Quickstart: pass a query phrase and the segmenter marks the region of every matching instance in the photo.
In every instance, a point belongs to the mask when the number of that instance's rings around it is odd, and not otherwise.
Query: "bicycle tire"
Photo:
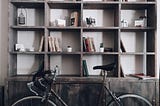
[[[42,98],[41,96],[28,96],[23,98],[22,98],[13,103],[11,106],[43,106],[45,105],[41,102]],[[46,106],[57,106],[55,103],[50,100],[47,100],[47,104],[49,104]],[[45,103],[46,103],[46,102],[45,101]],[[38,103],[40,104],[37,104]]]
[[[126,94],[122,95],[118,97],[120,100],[120,106],[152,106],[152,105],[148,100],[141,96],[134,94]],[[115,102],[114,100],[110,102],[109,105],[106,106],[117,106],[116,101]]]

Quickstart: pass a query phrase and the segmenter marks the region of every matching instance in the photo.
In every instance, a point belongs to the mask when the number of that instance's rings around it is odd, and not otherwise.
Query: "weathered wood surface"
[[[56,91],[69,106],[97,106],[99,97],[100,96],[101,86],[100,81],[101,83],[101,78],[96,79],[93,78],[86,78],[78,80],[78,78],[72,78],[66,79],[68,78],[62,78],[64,79],[62,83],[57,83],[55,88],[53,84],[53,87]],[[112,91],[116,92],[116,94],[133,93],[143,96],[149,100],[155,105],[153,106],[159,106],[159,87],[156,85],[159,85],[159,81],[153,80],[147,80],[127,79],[123,79],[123,78],[118,80],[113,78],[107,79],[108,82],[106,82],[110,87]],[[13,81],[13,79],[8,81],[8,103],[10,104],[20,98],[31,94],[26,85],[26,83],[30,80],[24,81],[23,79],[23,81],[16,79],[16,81]],[[62,81],[62,79],[59,79],[57,80]],[[108,100],[110,100],[110,97],[108,97]],[[60,103],[58,102],[57,102],[58,104]],[[93,83],[92,80],[93,79]]]

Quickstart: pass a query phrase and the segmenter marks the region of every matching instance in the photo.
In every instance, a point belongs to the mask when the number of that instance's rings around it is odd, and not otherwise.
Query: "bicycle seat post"
[[[105,70],[102,70],[103,74],[102,73],[103,79],[103,83],[105,83],[107,72],[106,74]]]

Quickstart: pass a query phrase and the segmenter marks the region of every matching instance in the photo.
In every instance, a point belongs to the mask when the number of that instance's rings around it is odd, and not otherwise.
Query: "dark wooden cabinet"
[[[55,87],[54,85],[53,88],[64,101],[70,106],[97,106],[99,99],[100,94],[102,86],[101,83],[101,79],[89,78],[78,79],[76,78],[71,79],[67,78],[58,78],[58,82],[60,81],[61,83],[57,83]],[[119,95],[127,93],[132,93],[143,96],[144,97],[150,101],[153,105],[154,106],[159,106],[159,81],[157,80],[147,80],[127,79],[120,79],[118,80],[113,78],[111,79],[107,79],[108,82],[107,83],[111,90],[117,94],[115,95]],[[22,78],[12,80],[8,80],[8,87],[6,87],[6,92],[7,96],[6,101],[8,101],[9,102],[4,102],[10,104],[18,99],[28,95],[32,95],[32,94],[28,89],[26,85],[27,81]],[[108,100],[110,100],[110,97],[108,97]]]

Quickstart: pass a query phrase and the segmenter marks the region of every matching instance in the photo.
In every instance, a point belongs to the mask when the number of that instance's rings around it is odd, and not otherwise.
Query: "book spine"
[[[54,51],[52,49],[51,37],[49,35],[48,39],[49,47],[50,52]]]
[[[83,72],[85,76],[89,76],[89,74],[87,64],[86,60],[83,60],[83,68],[84,72]]]
[[[44,36],[42,36],[41,39],[39,48],[39,52],[42,52],[43,44],[44,40]]]

